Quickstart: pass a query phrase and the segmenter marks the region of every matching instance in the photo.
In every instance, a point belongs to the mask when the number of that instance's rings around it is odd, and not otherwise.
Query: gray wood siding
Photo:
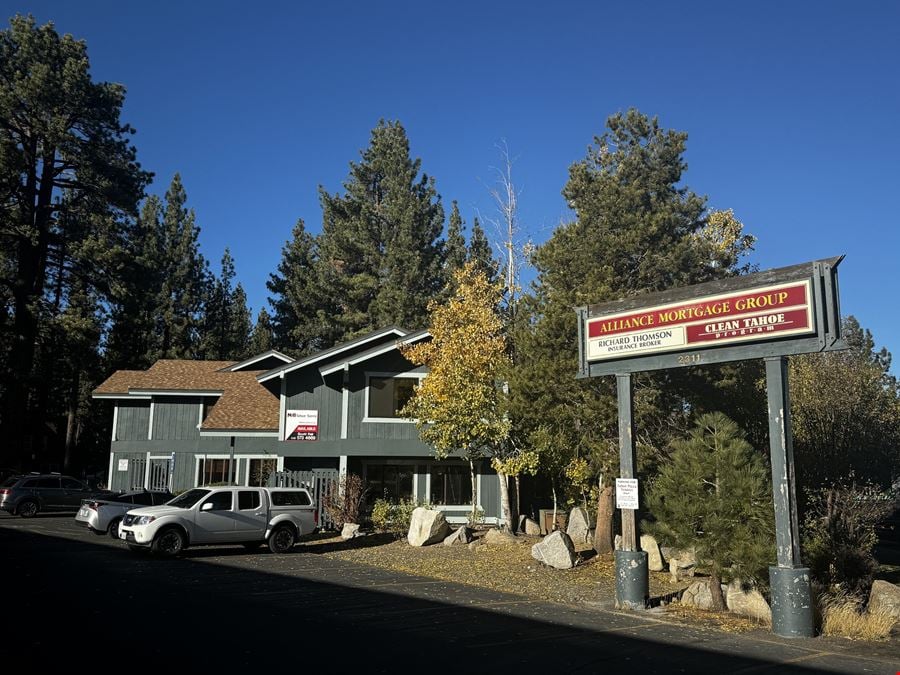
[[[480,503],[484,511],[485,517],[500,517],[500,498],[499,483],[496,474],[489,469],[481,475],[481,490]]]
[[[287,374],[285,410],[317,410],[319,415],[319,439],[325,441],[339,440],[341,435],[342,391],[342,373],[336,373],[323,378],[314,366]]]
[[[131,401],[121,400],[116,402],[118,406],[116,440],[146,440],[148,436],[150,408],[150,400]]]
[[[424,366],[416,366],[401,356],[399,352],[393,351],[365,362],[351,369],[349,387],[349,411],[348,438],[394,440],[419,440],[419,435],[414,423],[408,422],[364,422],[367,412],[365,408],[366,402],[367,373],[403,373],[414,372],[423,373],[428,371]],[[430,449],[423,444],[424,454],[430,454]]]
[[[187,440],[199,438],[199,431],[197,427],[199,420],[199,407],[202,399],[187,397],[162,397],[154,399],[153,426],[153,440]]]

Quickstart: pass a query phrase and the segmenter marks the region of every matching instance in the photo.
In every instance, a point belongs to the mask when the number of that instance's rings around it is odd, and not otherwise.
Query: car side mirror
[[[204,503],[201,507],[201,511],[209,511],[213,510],[214,506],[214,504],[210,502],[206,502],[208,503]]]

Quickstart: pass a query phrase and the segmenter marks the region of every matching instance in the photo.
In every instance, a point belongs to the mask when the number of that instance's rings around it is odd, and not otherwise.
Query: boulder
[[[664,571],[663,558],[657,542],[653,536],[644,534],[640,538],[640,549],[648,554],[648,567],[650,571]]]
[[[476,538],[467,545],[467,547],[471,552],[479,548],[483,547],[484,542],[483,538]]]
[[[414,546],[423,546],[437,543],[444,540],[451,531],[442,512],[422,507],[417,507],[412,514],[408,536],[408,542]]]
[[[672,583],[677,583],[683,575],[693,579],[697,563],[695,553],[691,550],[682,550],[666,547],[660,550],[668,561],[670,574]]]
[[[617,550],[623,550],[623,540],[622,536],[617,534],[614,538],[614,549]]]
[[[576,558],[574,545],[570,537],[562,531],[556,531],[545,537],[541,542],[532,545],[532,557],[545,564],[558,569],[570,569],[575,566]]]
[[[868,612],[883,612],[900,621],[900,586],[881,580],[876,580],[873,584],[870,593],[868,607]]]
[[[346,523],[343,526],[343,527],[340,535],[342,539],[347,540],[362,536],[363,536],[360,530],[360,524]]]
[[[541,536],[541,529],[539,524],[530,518],[526,518],[524,525],[524,531],[526,535],[533,536]]]
[[[727,608],[734,613],[752,618],[767,624],[771,624],[771,610],[769,604],[758,590],[751,588],[745,589],[740,580],[734,579],[727,587],[725,594]]]
[[[709,611],[712,607],[712,600],[710,588],[708,582],[704,581],[699,581],[692,584],[683,591],[680,602],[686,606],[690,606]],[[727,593],[727,585],[721,584],[723,595]]]
[[[483,538],[485,544],[494,545],[514,545],[518,543],[516,537],[512,534],[506,531],[497,529],[489,529]]]
[[[455,544],[469,544],[472,540],[471,532],[467,526],[461,526],[454,532],[445,538],[443,542],[444,546],[451,546]]]
[[[579,507],[575,507],[570,513],[568,519],[568,524],[566,529],[566,533],[574,542],[583,543],[587,542],[591,536],[591,524],[589,515],[586,509]]]

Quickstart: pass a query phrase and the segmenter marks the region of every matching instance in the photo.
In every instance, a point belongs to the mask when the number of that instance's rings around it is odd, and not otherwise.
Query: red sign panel
[[[585,328],[587,361],[621,358],[652,353],[711,347],[736,342],[755,341],[813,333],[810,281],[804,281],[768,286],[634,311],[587,319]]]

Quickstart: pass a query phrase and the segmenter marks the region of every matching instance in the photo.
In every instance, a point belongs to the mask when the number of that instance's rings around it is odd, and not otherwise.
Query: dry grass
[[[822,631],[824,635],[842,637],[850,639],[874,641],[887,639],[891,634],[895,619],[883,611],[862,611],[861,603],[855,598],[844,595],[829,596],[820,601],[822,614]]]

